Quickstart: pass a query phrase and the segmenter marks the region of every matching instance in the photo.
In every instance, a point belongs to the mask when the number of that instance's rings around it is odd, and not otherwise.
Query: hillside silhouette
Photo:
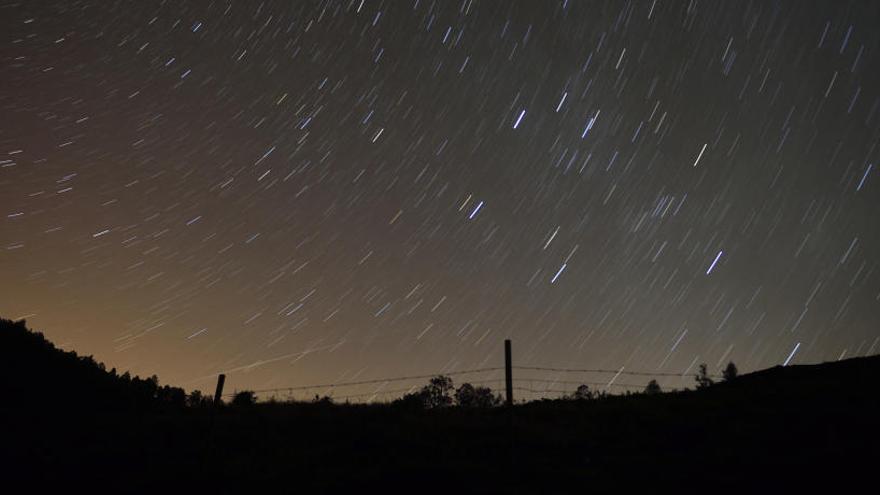
[[[156,375],[144,378],[130,376],[127,371],[119,375],[115,369],[107,370],[103,364],[94,360],[92,356],[78,356],[76,352],[58,349],[40,333],[28,330],[25,320],[15,322],[0,318],[0,385],[4,391],[4,408],[15,408],[34,409],[64,404],[66,409],[117,411],[129,410],[138,411],[184,407],[187,398],[183,388],[160,386]]]
[[[157,378],[134,378],[106,369],[93,359],[57,349],[39,333],[29,331],[23,322],[0,321],[0,424],[4,425],[0,453],[4,484],[24,483],[38,493],[51,489],[122,493],[189,492],[236,493],[491,493],[566,493],[626,491],[638,488],[752,493],[835,490],[871,481],[878,456],[878,437],[880,357],[868,357],[818,365],[777,367],[736,377],[692,391],[595,397],[584,389],[565,400],[546,400],[500,408],[490,394],[484,406],[477,407],[471,394],[458,407],[432,397],[443,406],[426,408],[412,396],[389,404],[361,405],[337,404],[327,401],[253,404],[251,400],[213,408],[203,399],[192,401],[182,389],[158,385]],[[439,379],[430,382],[451,391],[451,384]]]

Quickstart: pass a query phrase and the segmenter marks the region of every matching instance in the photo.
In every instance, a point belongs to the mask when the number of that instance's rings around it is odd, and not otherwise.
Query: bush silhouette
[[[236,393],[231,401],[231,405],[238,407],[247,407],[256,404],[257,400],[255,392],[249,390],[245,390]]]
[[[425,397],[423,391],[419,390],[420,391],[405,394],[400,398],[392,401],[392,406],[402,409],[408,409],[412,410],[417,409],[425,409]]]
[[[699,366],[698,374],[695,376],[695,380],[697,383],[697,389],[702,389],[707,388],[714,384],[714,380],[709,376],[707,369],[707,365],[704,363]]]
[[[317,393],[313,398],[312,402],[316,404],[331,405],[333,404],[333,398],[326,395],[320,397]]]
[[[590,400],[594,398],[594,392],[590,390],[589,385],[583,384],[578,386],[574,393],[567,397],[573,400]]]
[[[424,407],[429,409],[433,408],[446,407],[452,404],[453,400],[451,393],[454,387],[452,379],[447,376],[441,375],[433,378],[430,381],[421,391]]]
[[[644,392],[649,395],[653,395],[662,393],[662,389],[656,380],[652,378],[647,385]]]
[[[406,409],[430,409],[447,407],[453,404],[454,399],[452,395],[454,388],[452,379],[449,376],[439,375],[430,379],[428,384],[423,387],[418,391],[406,394],[402,397],[392,402],[395,407]],[[476,392],[470,384],[465,384],[472,389]],[[455,392],[456,396],[455,400],[457,401],[458,392]],[[469,392],[463,392],[465,395]],[[466,398],[463,400],[471,400]]]
[[[738,370],[734,363],[731,361],[724,370],[722,374],[723,380],[724,382],[728,382],[734,380],[738,375]]]
[[[469,383],[464,383],[455,391],[455,404],[461,407],[478,408],[486,408],[495,406],[501,403],[501,396],[494,395],[489,387],[475,387]]]

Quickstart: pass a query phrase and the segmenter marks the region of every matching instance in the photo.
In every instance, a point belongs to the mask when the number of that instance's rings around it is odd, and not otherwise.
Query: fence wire
[[[426,374],[389,377],[363,380],[258,389],[248,391],[263,396],[270,394],[268,398],[277,398],[279,394],[293,400],[295,392],[316,392],[315,397],[323,396],[336,401],[368,398],[367,402],[394,395],[398,396],[416,391],[422,384],[415,384],[407,388],[382,389],[386,384],[417,380],[425,380],[440,376],[456,376],[503,371],[505,367],[488,367],[481,368]],[[621,369],[581,368],[567,368],[544,366],[511,366],[512,370],[524,372],[580,374],[611,374],[615,377],[606,383],[593,380],[563,380],[529,376],[523,376],[519,373],[514,376],[514,391],[537,394],[571,395],[580,385],[609,389],[643,390],[648,383],[615,383],[617,376],[672,378],[684,379],[697,377],[696,373],[675,373],[656,371],[637,371]],[[376,390],[336,395],[337,389],[347,389],[368,385],[380,385]],[[503,392],[505,379],[493,379],[471,380],[465,382],[474,385],[501,384],[500,391]],[[234,397],[238,392],[223,394],[223,397]],[[535,388],[535,384],[547,384],[545,388]],[[717,379],[718,375],[710,374],[708,378]],[[525,382],[530,386],[521,386]],[[569,386],[572,388],[554,388]]]

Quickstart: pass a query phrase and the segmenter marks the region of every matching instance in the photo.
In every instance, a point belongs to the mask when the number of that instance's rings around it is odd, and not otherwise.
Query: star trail
[[[704,361],[715,374],[732,359],[741,371],[875,354],[880,348],[880,194],[876,166],[880,158],[880,3],[868,1],[371,1],[46,1],[0,3],[0,274],[0,315],[24,319],[57,343],[115,367],[208,391],[217,372],[230,372],[230,387],[258,389],[501,366],[505,337],[513,340],[517,365],[691,373]],[[661,380],[665,387],[693,384],[673,377]]]

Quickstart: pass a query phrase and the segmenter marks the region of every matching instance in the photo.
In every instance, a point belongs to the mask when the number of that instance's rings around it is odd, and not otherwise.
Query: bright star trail
[[[859,356],[880,352],[880,189],[874,169],[880,158],[880,2],[598,1],[265,1],[7,1],[0,12],[0,109],[0,274],[0,316],[23,319],[63,347],[164,382],[209,391],[216,373],[228,370],[230,388],[264,388],[501,366],[504,338],[512,338],[516,364],[686,373],[705,361],[715,374],[731,359],[741,371]]]
[[[709,267],[706,272],[707,275],[711,273],[717,263],[721,257],[723,253],[723,251],[719,251],[718,253]]]

